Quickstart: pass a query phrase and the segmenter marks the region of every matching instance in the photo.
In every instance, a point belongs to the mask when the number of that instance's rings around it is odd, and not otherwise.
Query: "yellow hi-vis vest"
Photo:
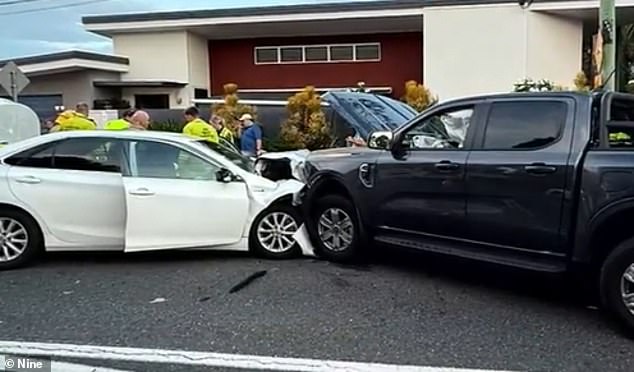
[[[58,131],[85,130],[96,130],[96,124],[85,116],[76,112],[71,110],[67,110],[59,115],[55,121],[56,126]]]
[[[128,130],[130,127],[130,123],[127,121],[123,119],[116,119],[110,121],[105,124],[104,129],[107,130]]]
[[[223,126],[218,135],[220,137],[233,144],[234,142],[234,138],[233,134],[231,130]]]
[[[186,124],[183,130],[183,134],[196,138],[204,139],[209,142],[215,143],[219,143],[219,139],[218,134],[215,128],[201,119],[198,118]]]

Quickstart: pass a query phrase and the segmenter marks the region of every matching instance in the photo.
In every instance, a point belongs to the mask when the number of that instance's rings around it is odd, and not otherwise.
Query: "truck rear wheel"
[[[603,305],[610,311],[627,327],[628,333],[634,335],[634,238],[631,238],[618,245],[610,254],[605,261],[601,269],[600,282],[600,288]]]

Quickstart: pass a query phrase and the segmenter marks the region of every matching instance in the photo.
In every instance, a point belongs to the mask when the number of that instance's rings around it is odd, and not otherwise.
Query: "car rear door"
[[[122,141],[112,138],[94,137],[75,137],[40,146],[17,154],[4,161],[11,166],[8,172],[9,187],[14,196],[45,223],[55,240],[48,240],[47,245],[52,248],[103,249],[121,249],[124,241],[125,213],[125,203],[122,176],[126,164]]]
[[[565,195],[567,174],[573,170],[569,159],[573,133],[575,101],[571,98],[551,96],[547,97],[532,97],[494,100],[488,107],[486,123],[479,132],[473,149],[468,159],[466,176],[468,239],[504,248],[544,252],[558,255],[562,253],[561,224],[562,211]]]
[[[182,248],[201,248],[239,243],[243,237],[249,213],[249,199],[246,185],[243,181],[221,182],[216,180],[216,172],[222,167],[180,146],[173,144],[150,140],[137,140],[130,143],[130,175],[123,180],[127,205],[127,215],[125,247],[126,252]]]

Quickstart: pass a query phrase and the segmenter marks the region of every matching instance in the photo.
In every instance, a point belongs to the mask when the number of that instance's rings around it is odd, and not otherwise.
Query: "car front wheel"
[[[329,260],[343,262],[349,261],[356,257],[361,244],[360,227],[355,208],[351,201],[342,196],[336,195],[331,195],[320,198],[317,202],[312,216],[312,225],[311,233],[317,254],[322,257]]]
[[[0,210],[0,270],[7,270],[16,268],[25,265],[34,259],[41,249],[42,241],[40,231],[36,222],[27,214],[18,210],[8,209],[6,210]]]
[[[291,258],[300,254],[301,250],[293,235],[298,231],[302,223],[299,212],[293,206],[281,203],[272,206],[258,216],[254,222],[250,235],[250,246],[253,251],[263,257],[280,259]]]
[[[602,301],[605,307],[613,313],[627,327],[630,334],[634,335],[634,237],[622,243],[614,249],[603,264],[601,272],[600,285]]]

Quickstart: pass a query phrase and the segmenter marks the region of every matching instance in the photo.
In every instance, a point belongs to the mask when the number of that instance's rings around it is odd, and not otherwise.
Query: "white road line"
[[[0,341],[0,353],[34,356],[46,356],[54,358],[75,358],[134,362],[233,368],[252,370],[311,372],[335,372],[339,371],[352,372],[503,372],[488,370],[451,368],[352,362],[310,359],[269,357],[261,356],[175,350],[98,346],[29,342]]]
[[[52,361],[51,366],[51,372],[133,372],[131,371],[126,371],[117,369],[113,369],[87,365],[71,363],[67,363],[55,361]]]

